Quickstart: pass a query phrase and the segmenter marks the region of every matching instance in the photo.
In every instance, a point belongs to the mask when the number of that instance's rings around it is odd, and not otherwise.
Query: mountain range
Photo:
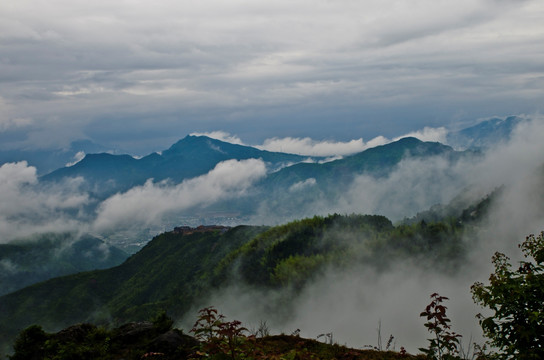
[[[117,192],[123,192],[135,186],[142,185],[149,179],[159,182],[167,179],[175,184],[207,173],[219,163],[228,160],[261,159],[267,164],[269,175],[261,184],[267,191],[274,191],[269,187],[273,186],[281,191],[297,183],[309,180],[320,185],[321,190],[329,188],[331,184],[345,184],[352,180],[355,175],[366,173],[375,177],[386,176],[403,158],[412,157],[446,156],[450,160],[458,159],[461,153],[449,146],[438,143],[422,142],[414,138],[405,138],[327,163],[324,158],[265,151],[249,146],[233,144],[204,136],[196,136],[188,135],[162,152],[149,154],[141,158],[135,158],[129,155],[116,155],[108,153],[89,153],[80,161],[73,165],[60,168],[40,177],[45,182],[58,182],[71,177],[81,177],[85,179],[85,190],[89,191],[99,198],[105,198]],[[514,128],[525,119],[511,115],[505,119],[493,118],[464,129],[448,133],[447,142],[456,148],[475,150],[508,140]]]
[[[47,234],[33,242],[20,242],[1,245],[0,265],[4,267],[4,296],[0,297],[0,331],[4,345],[11,341],[16,333],[32,323],[40,323],[50,330],[57,330],[74,322],[89,321],[106,324],[148,319],[161,310],[166,310],[177,319],[220,287],[237,282],[256,288],[280,290],[279,306],[283,306],[309,282],[322,274],[323,269],[358,264],[380,272],[396,261],[410,259],[422,267],[431,266],[434,271],[454,271],[463,260],[467,250],[467,233],[484,217],[494,194],[473,203],[456,199],[448,206],[437,206],[397,224],[382,215],[327,215],[293,221],[280,226],[237,226],[225,231],[176,231],[162,233],[125,261],[127,255],[91,236],[75,238],[73,234]],[[330,162],[323,158],[263,151],[252,147],[228,143],[203,136],[187,136],[163,152],[150,154],[141,158],[106,153],[88,154],[78,163],[58,169],[40,177],[40,184],[61,183],[67,178],[82,177],[87,191],[100,200],[143,184],[149,179],[175,184],[209,173],[218,163],[228,160],[262,159],[267,167],[266,175],[254,184],[251,191],[241,196],[213,203],[207,208],[253,214],[266,202],[269,213],[300,219],[300,209],[308,204],[315,215],[319,210],[312,201],[336,197],[362,175],[384,182],[406,159],[425,163],[437,158],[453,167],[459,160],[478,159],[483,154],[477,150],[458,150],[437,142],[427,142],[408,137]],[[508,138],[520,119],[513,117],[502,120],[494,119],[457,132],[458,147],[487,147],[491,142]],[[499,135],[492,138],[484,129]],[[105,251],[113,256],[104,258]]]
[[[447,143],[452,146],[459,149],[484,149],[496,146],[509,140],[514,130],[518,125],[526,120],[525,118],[516,116],[509,116],[505,118],[496,118],[496,117],[483,121],[475,125],[457,131],[449,132],[446,138]]]
[[[265,151],[251,147],[228,143],[204,136],[194,136],[188,135],[161,153],[153,153],[138,159],[128,155],[114,155],[106,153],[90,154],[74,165],[58,169],[40,178],[45,182],[56,181],[71,177],[82,177],[87,181],[88,190],[92,191],[100,197],[104,197],[117,192],[125,191],[134,186],[143,185],[147,179],[152,179],[157,182],[168,179],[174,183],[179,183],[184,180],[206,174],[220,162],[232,159],[240,160],[249,159],[262,159],[273,170],[306,160],[306,156]]]

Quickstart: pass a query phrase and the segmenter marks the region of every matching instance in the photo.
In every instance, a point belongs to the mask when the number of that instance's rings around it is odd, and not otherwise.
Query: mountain
[[[336,214],[325,217],[314,217],[274,227],[239,226],[226,231],[213,228],[208,231],[174,231],[161,234],[119,266],[104,270],[91,271],[49,280],[0,297],[0,332],[4,344],[12,342],[15,334],[31,324],[41,324],[47,331],[58,330],[76,322],[111,323],[146,320],[161,310],[166,310],[173,318],[179,318],[209,296],[210,292],[232,283],[244,283],[251,286],[279,290],[276,305],[285,316],[289,316],[289,304],[306,283],[319,276],[324,269],[340,268],[357,264],[378,270],[385,269],[397,261],[410,258],[421,267],[429,266],[435,271],[452,271],[462,262],[465,251],[458,222],[452,221],[393,226],[390,220],[382,216],[360,215],[341,216]]]
[[[96,269],[103,269],[112,267],[120,264],[128,257],[126,253],[113,246],[106,244],[99,239],[89,235],[78,236],[72,233],[47,233],[28,238],[16,240],[6,244],[0,244],[0,294],[2,295],[51,278]]]
[[[305,156],[264,151],[252,147],[232,144],[204,136],[193,136],[189,135],[161,153],[150,154],[140,159],[134,158],[128,155],[113,155],[104,153],[86,155],[84,159],[74,165],[56,170],[42,177],[43,181],[60,181],[65,178],[82,176],[86,179],[90,191],[98,192],[98,194],[104,196],[121,191],[125,191],[134,186],[144,184],[147,179],[158,181],[169,179],[175,183],[181,182],[185,179],[196,177],[205,174],[211,170],[220,162],[232,159],[241,160],[253,158],[261,159],[274,169],[305,160]]]
[[[37,168],[38,175],[43,175],[53,171],[77,160],[77,153],[93,153],[104,152],[110,150],[105,147],[88,140],[78,140],[71,143],[67,148],[61,149],[38,149],[34,150],[28,149],[20,149],[0,150],[0,167],[3,163],[26,161],[29,165]]]
[[[471,151],[455,151],[451,147],[435,142],[424,142],[412,137],[404,138],[388,144],[368,149],[363,152],[332,161],[323,163],[320,158],[311,159],[297,155],[263,151],[250,147],[227,143],[202,136],[187,136],[160,154],[154,153],[140,159],[136,159],[128,155],[90,154],[73,166],[60,169],[43,177],[44,182],[51,181],[60,181],[68,177],[83,176],[86,180],[87,190],[99,199],[103,199],[117,192],[125,191],[135,186],[144,184],[146,180],[152,178],[156,182],[167,179],[173,184],[205,174],[214,168],[219,162],[231,159],[239,159],[260,158],[268,164],[269,172],[263,179],[255,183],[252,189],[242,196],[198,207],[198,211],[202,213],[218,214],[233,213],[240,217],[253,216],[265,207],[267,212],[277,214],[279,223],[290,219],[315,215],[307,208],[313,203],[323,201],[334,203],[351,185],[358,176],[365,175],[377,179],[384,178],[397,168],[401,161],[409,159],[424,161],[434,157],[440,157],[453,164],[461,158],[477,155]],[[181,214],[172,214],[172,220],[181,215],[193,216],[196,210],[192,207]]]
[[[280,184],[287,188],[300,181],[313,178],[325,188],[332,185],[348,184],[356,175],[367,174],[376,177],[387,176],[390,172],[401,160],[409,158],[425,158],[433,156],[444,156],[451,160],[456,160],[465,153],[454,151],[451,147],[435,142],[424,142],[412,137],[406,137],[394,142],[368,149],[362,152],[333,161],[324,163],[301,163],[283,169],[268,176],[267,183]]]
[[[405,160],[427,161],[434,157],[439,157],[452,165],[461,159],[479,155],[472,151],[456,151],[450,147],[436,142],[424,142],[412,137],[408,137],[388,144],[371,148],[359,153],[336,160],[324,163],[299,163],[279,170],[270,174],[255,185],[254,191],[246,197],[214,205],[217,209],[229,207],[239,209],[248,214],[256,214],[264,204],[267,212],[281,216],[280,220],[296,218],[303,216],[311,216],[317,212],[313,204],[333,204],[340,198],[346,195],[346,190],[350,188],[357,177],[364,175],[376,180],[384,179],[397,169],[400,163]]]
[[[527,120],[517,116],[510,116],[504,119],[500,118],[493,118],[488,120],[482,121],[475,125],[455,132],[450,132],[447,136],[447,143],[456,148],[465,149],[486,149],[492,147],[509,140],[516,126]]]

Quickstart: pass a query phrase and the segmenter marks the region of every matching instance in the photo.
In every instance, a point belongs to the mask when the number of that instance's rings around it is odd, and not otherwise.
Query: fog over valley
[[[477,348],[494,358],[544,358],[544,255],[544,46],[544,2],[537,0],[381,0],[245,1],[237,0],[88,2],[19,0],[0,5],[0,354],[13,360],[74,358],[123,359],[164,358],[341,359],[394,358],[475,359]],[[455,335],[435,334],[431,322],[444,320],[442,300]],[[503,320],[489,308],[506,309]]]
[[[229,279],[195,301],[183,315],[176,319],[182,328],[189,328],[199,307],[213,305],[230,317],[254,326],[266,320],[272,331],[289,333],[299,328],[302,336],[313,338],[322,333],[333,333],[336,340],[357,347],[376,344],[378,326],[384,338],[392,334],[397,344],[415,353],[427,336],[419,314],[433,292],[450,297],[449,312],[456,331],[475,340],[483,339],[475,315],[481,311],[470,298],[470,286],[476,281],[485,281],[492,269],[490,259],[495,251],[503,251],[518,260],[517,245],[526,235],[544,230],[543,215],[544,149],[540,138],[544,131],[542,117],[535,116],[518,121],[509,134],[485,147],[467,149],[421,140],[447,140],[448,130],[427,128],[398,139],[383,139],[379,144],[348,156],[344,151],[351,142],[327,143],[319,150],[320,144],[309,139],[285,139],[285,144],[300,144],[299,160],[287,159],[274,152],[260,152],[260,158],[243,155],[254,150],[237,138],[221,132],[188,136],[157,156],[164,161],[170,156],[181,161],[177,152],[186,142],[211,149],[210,153],[233,158],[221,160],[200,175],[187,178],[144,179],[140,184],[126,185],[119,179],[86,179],[84,175],[51,177],[54,173],[39,177],[35,168],[25,162],[5,163],[0,168],[1,205],[0,232],[3,244],[22,238],[39,243],[38,234],[69,232],[75,236],[71,242],[88,233],[133,254],[156,235],[182,225],[220,225],[281,225],[296,220],[332,214],[382,214],[396,224],[414,224],[452,218],[478,218],[478,222],[467,222],[462,233],[455,235],[463,255],[429,252],[422,258],[416,254],[390,259],[378,267],[374,240],[339,227],[328,229],[320,248],[327,248],[327,241],[342,247],[356,260],[341,265],[333,261],[317,268],[315,273],[297,287],[265,288],[246,281],[236,268],[222,270]],[[88,158],[65,168],[84,172]],[[0,262],[7,273],[18,266],[8,258]],[[114,193],[99,191],[116,180],[120,190]],[[323,163],[320,157],[339,156]],[[145,157],[138,160],[131,158],[137,164],[147,161]],[[487,204],[484,211],[474,205]],[[359,170],[347,170],[356,163]],[[481,127],[491,120],[476,124]]]

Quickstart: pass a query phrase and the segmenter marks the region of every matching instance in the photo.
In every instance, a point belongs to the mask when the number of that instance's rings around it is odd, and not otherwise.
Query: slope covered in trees
[[[461,239],[464,227],[454,218],[438,222],[394,225],[384,216],[356,215],[334,215],[306,219],[275,227],[238,226],[224,233],[216,231],[186,235],[170,232],[157,236],[141,250],[119,266],[105,270],[86,272],[49,280],[4,296],[0,298],[0,331],[4,345],[10,343],[18,332],[32,324],[40,324],[48,331],[56,330],[78,322],[92,322],[98,324],[114,324],[148,319],[159,311],[164,310],[175,319],[181,317],[198,301],[205,299],[212,290],[239,281],[255,286],[278,290],[289,289],[288,296],[300,289],[328,266],[341,267],[356,263],[380,270],[401,259],[410,258],[417,259],[421,266],[452,268],[461,263],[465,252],[465,245]]]
[[[84,271],[109,268],[121,264],[129,255],[115,247],[108,245],[101,240],[89,235],[79,235],[72,233],[47,233],[16,240],[6,244],[0,244],[0,295],[6,294],[38,282],[52,278]]]

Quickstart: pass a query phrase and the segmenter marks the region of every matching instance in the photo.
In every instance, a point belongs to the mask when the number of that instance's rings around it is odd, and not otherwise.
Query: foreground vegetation
[[[89,324],[74,325],[55,334],[47,333],[39,326],[31,326],[19,334],[14,346],[15,353],[9,359],[14,360],[38,360],[99,359],[109,360],[126,359],[161,359],[165,360],[200,359],[253,359],[257,360],[274,359],[344,359],[348,360],[399,359],[425,359],[424,355],[414,356],[406,353],[402,348],[400,352],[354,349],[329,342],[302,338],[297,335],[270,335],[263,327],[251,334],[237,321],[228,321],[213,308],[205,308],[200,311],[200,316],[191,332],[192,336],[185,334],[181,330],[172,328],[172,321],[163,313],[156,317],[152,321],[129,323],[111,330]]]

